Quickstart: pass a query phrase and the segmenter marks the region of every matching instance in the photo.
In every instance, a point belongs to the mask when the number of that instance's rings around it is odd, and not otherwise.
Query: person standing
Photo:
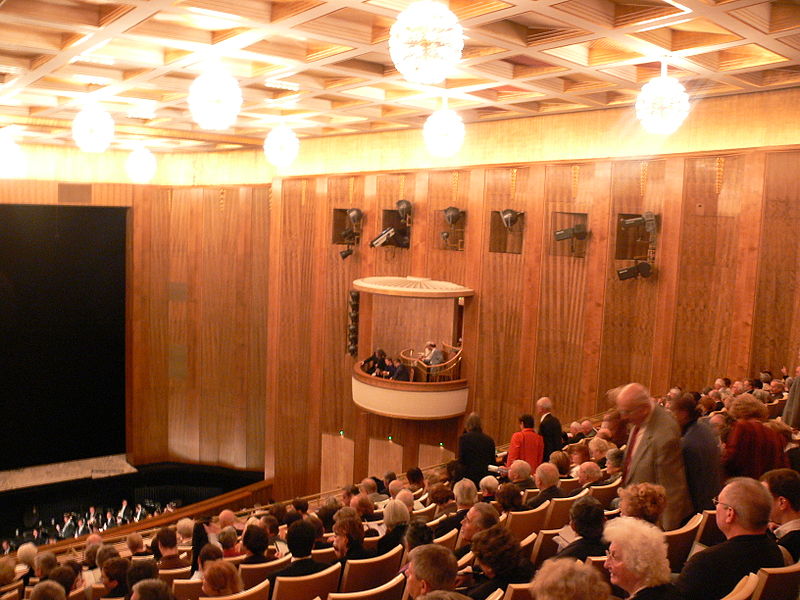
[[[526,462],[530,465],[531,470],[535,470],[543,461],[544,449],[544,442],[542,437],[534,429],[534,420],[532,415],[528,414],[522,414],[519,419],[519,426],[520,430],[512,435],[506,462],[508,469],[517,460],[522,460]]]
[[[458,446],[458,459],[464,470],[464,476],[473,481],[477,488],[480,484],[480,480],[488,474],[488,466],[495,463],[495,444],[493,439],[482,431],[481,421],[477,413],[473,412],[468,417],[465,424],[465,432],[460,436]]]
[[[536,413],[539,419],[539,425],[538,432],[544,441],[543,460],[549,460],[550,453],[560,450],[563,446],[563,438],[562,427],[559,419],[552,414],[553,406],[552,400],[548,397],[543,397],[536,401]]]

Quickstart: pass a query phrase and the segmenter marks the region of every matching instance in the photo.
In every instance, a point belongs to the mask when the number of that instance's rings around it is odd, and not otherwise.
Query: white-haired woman
[[[610,588],[596,568],[592,566],[571,558],[555,558],[545,562],[539,570],[533,580],[533,594],[536,600],[607,600],[610,596]]]
[[[632,517],[621,517],[608,522],[604,531],[604,537],[610,544],[609,553],[604,565],[610,573],[612,583],[629,593],[628,600],[679,600],[681,597],[678,591],[670,582],[670,569],[667,557],[667,545],[664,533],[654,525]]]
[[[406,505],[402,502],[395,499],[390,499],[386,504],[383,511],[384,525],[386,529],[385,533],[378,542],[376,549],[378,555],[382,555],[392,550],[397,546],[402,544],[410,518],[410,514]]]

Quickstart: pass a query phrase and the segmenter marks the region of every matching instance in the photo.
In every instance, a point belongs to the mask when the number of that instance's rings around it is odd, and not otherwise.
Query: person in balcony
[[[436,348],[436,344],[432,341],[428,341],[422,355],[421,360],[424,363],[429,366],[434,366],[444,362],[444,357],[442,351]]]
[[[380,348],[377,348],[372,355],[362,361],[361,366],[366,373],[371,375],[376,374],[380,375],[382,372],[386,371],[387,365],[385,351]]]
[[[394,368],[394,372],[390,378],[397,381],[411,381],[411,375],[408,367],[398,358],[393,359]]]

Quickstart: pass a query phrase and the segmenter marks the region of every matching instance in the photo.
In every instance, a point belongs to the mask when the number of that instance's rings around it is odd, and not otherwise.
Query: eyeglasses
[[[727,503],[720,501],[718,496],[712,499],[712,501],[715,507],[720,504],[730,509],[735,510],[737,510],[733,506]]]

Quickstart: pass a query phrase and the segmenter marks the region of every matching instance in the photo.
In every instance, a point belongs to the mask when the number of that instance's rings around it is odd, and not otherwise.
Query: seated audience
[[[511,532],[499,524],[488,529],[478,533],[473,537],[471,550],[475,556],[475,564],[481,568],[483,575],[476,579],[475,584],[466,590],[465,594],[474,600],[483,600],[497,589],[505,590],[510,583],[526,583],[531,580],[534,570],[527,557],[523,556],[519,543]]]
[[[442,351],[436,348],[436,343],[432,341],[428,341],[422,353],[421,360],[424,364],[431,366],[440,364],[444,362],[444,357]]]
[[[231,562],[223,560],[217,560],[206,563],[204,567],[202,590],[203,595],[209,597],[228,596],[242,591],[243,585],[237,569]]]
[[[199,569],[198,560],[199,555],[203,547],[210,543],[207,527],[208,520],[199,519],[197,522],[193,522],[191,542],[191,550],[192,554],[191,565],[191,572],[194,573]],[[216,539],[214,545],[219,546],[218,539]]]
[[[36,584],[30,594],[30,600],[66,600],[66,595],[62,586],[58,582],[45,580]]]
[[[52,570],[48,579],[57,583],[63,587],[67,597],[75,589],[82,587],[82,580],[76,576],[76,572],[72,568],[65,566],[59,566]],[[109,597],[107,594],[105,597]]]
[[[155,578],[140,580],[132,589],[132,593],[131,600],[175,600],[168,585],[164,582]]]
[[[35,574],[39,579],[39,581],[43,581],[47,579],[51,570],[58,566],[58,562],[54,553],[49,551],[45,551],[37,554],[34,561],[35,570]]]
[[[206,543],[200,551],[197,557],[197,567],[190,578],[193,580],[202,580],[205,565],[211,562],[223,559],[223,552],[220,547],[210,543]]]
[[[555,465],[558,470],[560,478],[570,478],[571,462],[569,455],[564,451],[554,451],[549,458],[549,462]]]
[[[460,559],[470,551],[472,540],[477,533],[484,531],[498,524],[499,520],[499,515],[496,509],[490,503],[479,502],[470,508],[463,520],[461,524],[459,541],[463,544],[455,550],[456,557]]]
[[[434,531],[434,537],[437,538],[442,536],[454,529],[460,528],[462,522],[468,511],[477,501],[477,491],[474,483],[470,479],[464,478],[455,483],[453,489],[456,505],[456,512],[442,520],[436,527]]]
[[[624,458],[624,452],[616,448],[610,448],[606,454],[606,469],[607,477],[597,485],[609,485],[614,483],[620,479],[622,475],[622,466]]]
[[[508,478],[511,483],[515,484],[521,490],[536,488],[536,484],[531,476],[531,465],[523,460],[515,460],[508,469]]]
[[[580,486],[572,491],[568,496],[574,496],[595,485],[598,485],[602,477],[602,471],[598,465],[592,461],[587,461],[580,465],[577,476]]]
[[[421,489],[425,489],[425,479],[421,470],[419,467],[412,467],[406,471],[406,478],[408,483],[407,488],[413,492],[416,492]]]
[[[779,545],[785,547],[791,554],[795,562],[800,561],[800,473],[790,469],[778,469],[766,472],[760,479],[771,495],[773,500],[770,521],[778,526],[773,531]]]
[[[581,430],[584,435],[584,439],[589,439],[595,437],[597,432],[591,420],[586,419],[581,422]]]
[[[716,502],[716,521],[726,541],[696,553],[687,560],[676,583],[686,600],[718,600],[729,593],[747,573],[756,573],[761,567],[779,567],[784,565],[783,556],[776,543],[768,537],[766,531],[773,505],[773,498],[765,486],[750,478],[734,478],[723,488]]]
[[[567,443],[572,444],[579,442],[585,437],[579,422],[575,421],[570,423],[569,430],[566,436]]]
[[[506,466],[510,469],[513,463],[518,460],[523,460],[528,464],[530,469],[535,469],[543,461],[544,443],[544,439],[534,430],[534,419],[532,415],[528,414],[524,414],[519,417],[519,430],[512,435],[506,461]]]
[[[360,519],[365,522],[368,522],[380,520],[379,516],[375,515],[375,510],[373,501],[366,495],[362,493],[354,497],[351,501],[350,506],[355,509],[358,514]]]
[[[334,520],[333,518],[335,513],[342,506],[338,500],[334,497],[329,497],[324,503],[316,512],[317,517],[322,521],[325,533],[331,533]]]
[[[247,556],[240,564],[260,564],[268,561],[275,557],[265,555],[269,545],[267,532],[260,527],[250,526],[245,529],[241,542],[241,546]]]
[[[456,508],[454,494],[448,487],[441,483],[436,483],[431,486],[429,490],[428,495],[430,502],[436,505],[436,508],[433,517],[437,518],[442,515],[454,512]]]
[[[363,360],[361,364],[362,369],[368,374],[372,375],[386,370],[386,353],[381,348],[377,348],[372,355]]]
[[[384,534],[379,540],[376,549],[376,555],[380,556],[392,550],[397,546],[402,544],[410,518],[409,512],[405,504],[395,499],[389,501],[384,508],[383,519],[386,530]]]
[[[502,513],[525,510],[526,508],[522,503],[522,497],[520,489],[514,483],[504,483],[499,486],[496,496],[496,500],[500,505]]]
[[[127,585],[129,592],[129,598],[131,594],[132,596],[135,585],[142,581],[150,579],[158,579],[158,567],[155,559],[146,559],[133,561],[128,570],[127,577]]]
[[[730,416],[736,420],[726,442],[722,463],[725,477],[735,477],[740,476],[758,478],[764,473],[770,470],[788,466],[783,450],[784,445],[777,433],[763,425],[768,415],[768,411],[765,405],[750,394],[743,393],[733,401],[729,410]]]
[[[374,552],[365,549],[363,545],[364,533],[364,529],[362,523],[359,519],[351,517],[345,517],[336,521],[333,528],[334,538],[333,546],[337,557],[343,565],[348,559],[359,559],[370,558],[375,556]]]
[[[218,521],[217,526],[221,529],[228,526],[233,526],[237,531],[241,531],[244,529],[244,525],[237,518],[235,514],[232,510],[226,509],[221,511],[218,517]]]
[[[666,507],[667,501],[665,487],[649,483],[640,483],[630,485],[619,490],[621,516],[638,518],[653,524],[657,524]]]
[[[539,490],[538,494],[528,501],[527,506],[530,509],[538,508],[545,502],[554,498],[558,498],[563,496],[562,490],[559,486],[560,480],[558,471],[555,465],[549,462],[545,462],[537,467],[534,478],[536,486]]]
[[[322,571],[330,565],[313,560],[311,553],[315,541],[316,533],[313,526],[306,519],[292,523],[288,528],[286,541],[292,557],[290,565],[279,571],[270,575],[271,587],[274,587],[274,581],[276,577],[294,577],[310,575]]]
[[[533,595],[536,600],[607,600],[610,595],[610,588],[595,567],[570,559],[557,558],[546,561],[538,571],[533,581]]]
[[[105,561],[102,568],[102,581],[106,589],[105,598],[122,598],[126,597],[128,593],[127,580],[127,574],[130,564],[127,558],[115,557]]]
[[[379,493],[377,488],[377,484],[375,480],[369,477],[363,479],[359,485],[359,488],[362,495],[366,495],[373,504],[384,500],[388,499],[388,495]]]
[[[597,436],[619,447],[627,443],[628,433],[627,426],[622,420],[620,413],[617,409],[613,409],[605,413],[599,430]],[[614,394],[612,399],[610,395],[611,404],[615,404],[615,400],[616,394]]]
[[[195,522],[190,518],[182,518],[177,523],[175,527],[178,538],[179,545],[184,546],[188,546],[192,545],[192,539],[195,526]]]
[[[13,582],[16,577],[15,568],[15,562],[13,558],[5,557],[0,560],[0,588]]]
[[[418,546],[421,546],[433,543],[433,531],[422,518],[418,518],[411,521],[407,529],[403,542],[406,549],[407,553]]]
[[[272,558],[273,554],[277,556],[283,556],[288,552],[288,548],[284,540],[280,538],[280,526],[279,521],[275,516],[267,515],[261,518],[263,528],[267,533],[269,549],[267,553],[268,557]],[[239,549],[241,552],[241,544]]]
[[[570,460],[570,477],[576,478],[581,464],[590,460],[588,445],[580,443],[576,443],[568,446],[566,450]]]
[[[391,379],[399,381],[411,381],[411,372],[408,366],[403,363],[400,358],[393,358],[394,373],[391,375]]]
[[[479,485],[479,501],[486,502],[492,502],[495,498],[496,492],[499,486],[499,482],[497,478],[492,475],[487,475],[480,480]]]
[[[604,510],[600,501],[590,495],[575,501],[570,510],[570,526],[580,537],[560,551],[556,556],[560,558],[568,557],[583,561],[590,556],[605,556],[609,544],[603,541],[603,530],[605,522]]]
[[[628,517],[622,517],[608,521],[603,535],[610,546],[605,565],[610,574],[611,583],[629,593],[628,600],[680,600],[681,596],[670,581],[670,567],[667,555],[667,546],[665,534],[655,526],[642,520]]]
[[[332,542],[329,542],[325,534],[325,529],[321,520],[317,515],[312,513],[307,516],[304,520],[311,524],[315,532],[315,540],[312,549],[329,549],[333,547]]]
[[[169,527],[163,527],[158,530],[155,538],[161,557],[158,564],[160,570],[169,569],[175,569],[190,566],[189,562],[179,557],[177,545],[178,544],[176,531]],[[103,567],[100,563],[100,558],[103,548],[98,553],[98,566]]]
[[[136,532],[132,532],[126,538],[126,544],[132,556],[152,556],[152,552],[146,549],[142,536]]]
[[[594,462],[602,469],[606,467],[606,454],[611,447],[611,445],[605,440],[595,436],[590,439],[588,446],[590,456],[590,460]]]
[[[421,598],[436,590],[453,590],[455,586],[457,570],[457,563],[452,553],[447,548],[434,544],[415,547],[409,554],[409,565],[406,571],[406,588],[409,598],[414,599]]]
[[[241,555],[237,548],[238,536],[236,530],[231,526],[227,526],[220,531],[217,538],[222,550],[223,557],[233,557]]]
[[[413,493],[409,490],[404,488],[400,490],[397,494],[396,499],[406,505],[410,513],[413,511],[423,510],[426,507],[420,501],[415,499]]]

